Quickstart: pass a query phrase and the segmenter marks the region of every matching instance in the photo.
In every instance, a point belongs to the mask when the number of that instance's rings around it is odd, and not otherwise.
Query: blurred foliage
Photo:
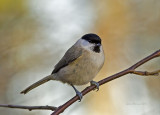
[[[106,72],[109,75],[113,73],[117,72],[128,67],[151,53],[159,49],[160,35],[160,22],[159,24],[160,16],[160,1],[148,1],[150,0],[142,1],[133,1],[131,0],[127,1],[123,1],[115,0],[117,1],[107,0],[101,0],[101,2],[95,2],[98,10],[98,19],[96,25],[98,33],[103,39],[104,46],[106,57],[105,65],[102,71],[101,80],[104,76],[102,74]],[[159,114],[158,108],[160,105],[160,103],[154,103],[155,99],[160,102],[160,79],[157,77],[153,78],[153,76],[149,77],[139,77],[135,76],[131,78],[129,74],[128,77],[124,77],[117,80],[113,81],[106,86],[106,92],[102,91],[100,95],[96,95],[93,100],[95,100],[95,103],[100,102],[99,99],[104,100],[110,104],[107,104],[102,101],[98,105],[105,105],[97,107],[94,103],[96,111],[101,111],[105,115],[107,111],[110,114],[116,115],[120,113],[129,115],[132,114],[136,114],[140,115],[145,113],[145,114],[149,115],[152,110],[152,114],[157,115]],[[160,58],[155,59],[139,68],[139,70],[148,71],[153,71],[159,69],[160,65]],[[155,106],[150,107],[150,103]],[[145,112],[144,108],[149,109]],[[127,105],[127,103],[131,103],[131,105]],[[140,109],[138,108],[143,107]],[[145,103],[145,105],[142,104]]]
[[[117,0],[103,0],[97,1],[83,0],[78,2],[68,1],[61,2],[58,0],[37,0],[33,1],[25,0],[0,0],[0,79],[0,103],[24,104],[49,104],[56,105],[60,101],[68,100],[71,97],[70,92],[66,94],[67,90],[67,86],[63,84],[62,88],[53,88],[55,86],[59,87],[58,82],[51,82],[52,86],[38,88],[39,92],[34,91],[25,97],[18,94],[22,88],[43,76],[43,73],[52,70],[54,62],[58,61],[67,49],[66,45],[72,44],[74,40],[78,39],[74,32],[80,33],[78,37],[85,33],[94,32],[98,34],[102,38],[106,59],[105,64],[102,70],[96,78],[96,81],[126,68],[153,52],[159,49],[160,37],[160,1],[156,0],[151,1],[149,0],[141,0],[143,1],[135,0],[123,0],[125,1]],[[84,101],[82,103],[72,107],[66,112],[74,114],[78,112],[80,115],[82,111],[86,110],[87,114],[95,115],[99,114],[104,115],[108,114],[113,115],[121,114],[126,115],[134,115],[132,114],[141,115],[143,114],[148,115],[159,115],[160,97],[160,79],[157,77],[140,77],[130,75],[113,81],[101,87],[99,93],[91,93],[84,97]],[[160,68],[160,59],[158,58],[144,65],[140,70],[145,70],[152,71]],[[23,114],[18,111],[9,109],[4,109],[0,108],[0,113],[8,115],[13,113],[18,115]],[[22,111],[24,115],[30,115],[46,113],[48,112],[30,112]],[[54,37],[48,38],[53,35],[58,36],[62,36],[62,38],[55,39]],[[66,31],[74,35],[63,35]],[[53,9],[53,5],[57,7],[57,12]],[[63,43],[59,43],[58,39],[61,39],[61,42],[66,41]],[[74,38],[70,39],[67,39],[68,36]],[[59,100],[62,96],[64,99]],[[58,93],[63,89],[62,93]],[[42,91],[44,95],[40,95]],[[44,36],[41,35],[45,32]],[[69,22],[70,26],[67,25]],[[79,15],[74,15],[74,13]]]
[[[21,50],[22,46],[23,46],[29,42],[32,37],[34,32],[35,32],[34,28],[36,28],[36,24],[33,19],[28,16],[27,10],[24,3],[25,3],[25,1],[19,0],[11,1],[13,0],[1,0],[0,3],[0,47],[1,45],[0,52],[0,76],[0,88],[1,86],[0,94],[3,94],[5,90],[6,92],[7,85],[9,81],[14,74],[15,72],[20,71],[25,64],[22,63],[22,61],[20,61],[21,57],[16,57],[21,55],[19,55],[19,50]],[[5,95],[1,96],[2,100],[6,99],[2,97]],[[34,29],[32,30],[32,32],[30,28]]]
[[[1,24],[0,28],[3,28],[3,25],[7,24],[8,21],[13,17],[14,17],[18,15],[22,15],[22,14],[26,13],[27,9],[26,11],[24,1],[20,0],[13,0],[15,1],[9,0],[1,0],[0,3],[0,26]]]
[[[7,13],[14,12],[12,13],[17,12],[24,12],[25,8],[24,7],[24,1],[20,0],[13,0],[15,1],[9,0],[1,0],[0,3],[0,12],[3,13],[4,11],[5,15]]]

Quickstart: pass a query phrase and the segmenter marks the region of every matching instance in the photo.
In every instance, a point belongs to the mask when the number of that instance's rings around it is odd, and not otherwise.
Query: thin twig
[[[160,72],[160,70],[156,70],[158,71],[149,72],[145,71],[133,71],[133,74],[144,76],[158,76]]]
[[[127,69],[124,70],[118,73],[108,77],[98,82],[100,86],[101,85],[102,85],[108,82],[118,78],[125,75],[130,73],[134,74],[135,69],[142,65],[150,60],[160,56],[160,50],[157,51],[143,59],[138,62],[132,66]],[[65,103],[61,106],[57,107],[59,108],[55,110],[51,115],[59,115],[61,113],[67,108],[79,99],[78,96],[74,96],[74,97]],[[87,87],[81,92],[83,96],[90,92],[91,91],[95,89],[95,86],[93,85],[88,87]]]
[[[50,110],[55,111],[57,108],[58,107],[48,106],[49,105],[45,106],[26,106],[16,105],[12,105],[0,104],[0,107],[10,108],[21,109],[28,109],[29,111],[36,110]]]

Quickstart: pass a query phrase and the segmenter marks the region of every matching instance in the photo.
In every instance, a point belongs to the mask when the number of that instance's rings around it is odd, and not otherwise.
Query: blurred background
[[[19,94],[22,90],[36,81],[51,73],[55,65],[60,59],[68,48],[72,45],[83,35],[87,33],[97,33],[102,39],[106,58],[104,67],[95,79],[97,81],[122,70],[127,68],[141,59],[147,56],[160,48],[160,0],[110,0],[79,0],[81,1],[70,0],[0,0],[0,104],[34,105],[44,105],[59,106],[75,95],[74,90],[69,86],[55,81],[51,81],[33,90],[25,95]],[[160,115],[160,77],[149,76],[147,77],[132,75],[127,75],[101,86],[99,92],[92,92],[84,97],[81,103],[77,102],[64,111],[63,115],[146,115]],[[0,115],[48,115],[52,113],[51,111],[32,111],[13,109],[0,108]],[[152,71],[160,69],[160,57],[145,64],[137,70]],[[80,91],[88,85],[77,87]]]

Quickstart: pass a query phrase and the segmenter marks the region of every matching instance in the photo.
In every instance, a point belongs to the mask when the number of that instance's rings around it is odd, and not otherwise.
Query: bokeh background
[[[29,85],[38,80],[51,73],[55,65],[69,47],[77,41],[83,34],[90,33],[96,33],[102,38],[106,59],[104,67],[95,79],[97,81],[122,70],[126,68],[160,48],[160,0],[78,0],[7,0],[0,0],[0,104],[36,105],[46,105],[59,106],[75,95],[75,93],[71,87],[65,84],[59,82],[51,81],[37,88],[25,95],[21,95],[20,92]],[[68,108],[63,114],[66,115],[160,115],[160,76],[158,77],[151,76],[145,77],[133,75],[127,75],[118,79],[117,79],[102,86],[98,92],[92,92],[84,97],[81,103],[77,102]],[[0,115],[48,115],[52,113],[51,111],[32,111],[13,109],[0,108]],[[145,64],[137,70],[153,71],[160,68],[160,57]],[[79,91],[86,87],[86,86],[78,87]]]

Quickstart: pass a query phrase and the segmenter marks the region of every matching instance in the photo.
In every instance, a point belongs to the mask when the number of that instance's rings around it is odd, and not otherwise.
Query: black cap
[[[101,39],[98,35],[91,33],[87,34],[86,33],[83,37],[82,35],[82,39],[86,40],[91,43],[96,43],[96,44],[100,43],[101,45]]]

